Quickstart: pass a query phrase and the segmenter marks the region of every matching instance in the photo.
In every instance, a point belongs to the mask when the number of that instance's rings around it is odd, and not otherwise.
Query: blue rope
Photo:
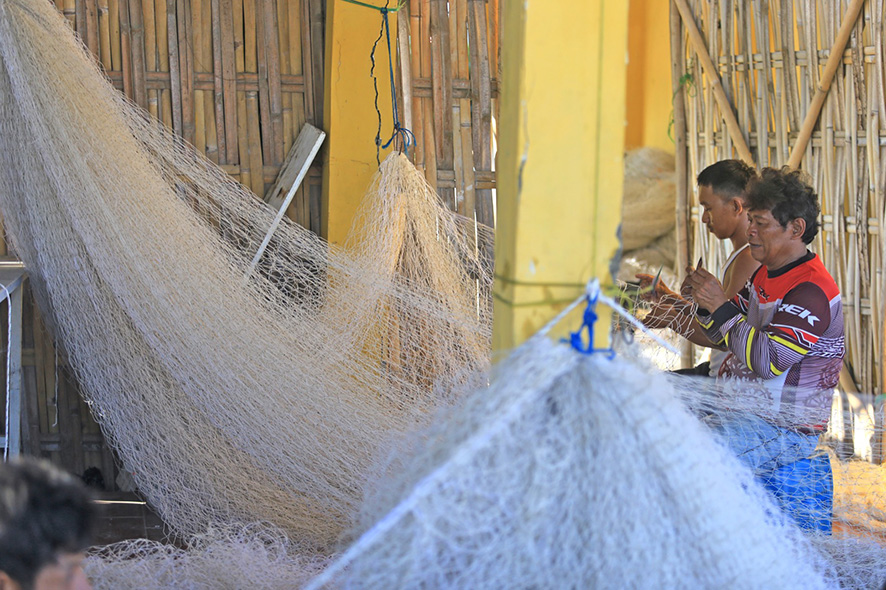
[[[590,355],[594,353],[606,353],[609,359],[615,358],[615,351],[611,348],[594,348],[594,325],[597,321],[598,317],[595,311],[597,300],[596,293],[592,298],[591,294],[587,296],[587,306],[584,312],[582,325],[577,332],[570,332],[570,337],[568,341],[573,348],[581,354]],[[586,331],[587,337],[586,343],[583,337]]]

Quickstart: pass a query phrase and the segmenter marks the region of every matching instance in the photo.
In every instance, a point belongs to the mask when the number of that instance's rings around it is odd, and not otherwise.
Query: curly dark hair
[[[817,194],[801,172],[786,167],[780,170],[772,168],[764,168],[759,176],[748,185],[747,196],[749,210],[769,210],[782,227],[786,228],[788,223],[796,219],[802,219],[807,223],[802,239],[805,244],[810,244],[818,233],[819,227],[818,219],[820,211]]]
[[[0,569],[25,589],[31,588],[41,569],[55,562],[62,553],[75,553],[85,550],[91,542],[95,508],[82,482],[43,461],[23,458],[0,465]]]
[[[743,161],[731,159],[718,161],[702,170],[697,177],[697,186],[709,186],[714,193],[727,200],[733,197],[742,197],[745,193],[748,183],[757,176],[756,171]]]

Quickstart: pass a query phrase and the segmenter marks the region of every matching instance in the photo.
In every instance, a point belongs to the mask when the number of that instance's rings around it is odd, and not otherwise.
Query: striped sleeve
[[[769,325],[760,329],[753,327],[738,310],[724,310],[725,305],[712,314],[710,330],[720,334],[729,350],[752,371],[763,379],[771,379],[779,376],[803,359],[822,335],[830,323],[830,302],[822,289],[817,285],[808,282],[799,284],[788,292],[782,300]]]

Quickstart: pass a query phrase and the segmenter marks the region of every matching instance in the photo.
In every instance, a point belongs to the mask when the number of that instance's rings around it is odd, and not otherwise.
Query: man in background
[[[701,220],[709,232],[721,240],[730,240],[732,253],[724,265],[721,276],[723,291],[730,297],[735,296],[761,264],[752,257],[748,247],[748,219],[746,201],[746,189],[751,180],[757,176],[755,170],[740,160],[723,160],[706,167],[697,177],[699,202],[703,210]],[[643,321],[646,326],[652,328],[670,328],[695,344],[712,348],[711,360],[692,369],[676,371],[685,374],[710,376],[717,377],[728,352],[710,341],[694,319],[691,303],[659,281],[648,298],[656,304]],[[653,282],[652,275],[637,275],[642,288],[649,288]],[[691,273],[694,269],[688,268],[686,273]]]
[[[784,171],[767,168],[748,188],[748,238],[750,254],[762,264],[745,287],[732,297],[725,293],[717,278],[703,269],[696,269],[687,279],[688,294],[698,305],[697,320],[713,343],[727,347],[730,353],[723,365],[721,377],[745,380],[759,396],[757,414],[723,424],[727,439],[742,460],[758,471],[771,470],[811,455],[830,415],[833,388],[837,385],[845,351],[842,307],[839,289],[819,258],[806,248],[817,234],[819,209],[817,195],[797,171]]]
[[[30,459],[21,459],[6,463],[0,463],[0,590],[86,590],[92,588],[82,568],[85,548],[89,547],[94,516],[94,508],[82,483],[47,463]]]

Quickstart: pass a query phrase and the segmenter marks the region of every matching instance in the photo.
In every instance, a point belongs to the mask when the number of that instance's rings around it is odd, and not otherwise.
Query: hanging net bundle
[[[5,224],[13,247],[29,269],[36,297],[65,351],[97,419],[139,488],[173,531],[181,535],[201,533],[212,525],[265,521],[291,533],[309,546],[324,547],[337,538],[360,502],[365,474],[380,443],[425,421],[454,382],[486,367],[489,341],[489,267],[479,259],[478,240],[489,240],[441,208],[434,192],[402,154],[384,161],[367,195],[361,217],[379,224],[355,239],[348,254],[290,222],[278,228],[256,272],[244,277],[276,213],[113,89],[72,34],[63,17],[46,1],[4,0],[0,4],[0,160],[0,190]]]

